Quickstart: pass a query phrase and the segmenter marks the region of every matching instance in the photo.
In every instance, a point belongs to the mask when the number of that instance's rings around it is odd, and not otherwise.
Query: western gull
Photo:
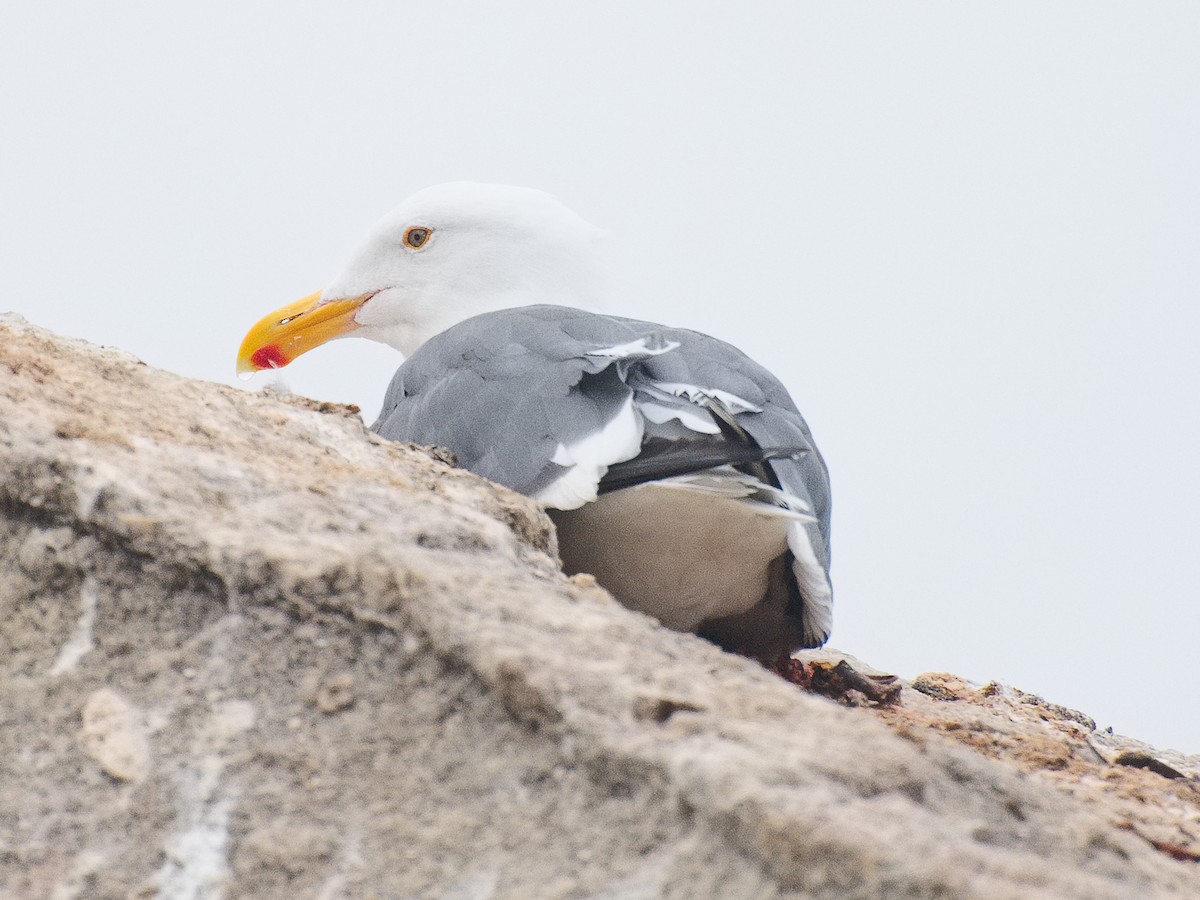
[[[724,647],[768,662],[792,650],[823,645],[831,629],[832,591],[829,575],[830,494],[827,469],[804,420],[781,382],[735,347],[699,332],[590,311],[603,303],[600,232],[543,191],[457,182],[420,191],[383,220],[339,276],[323,290],[267,315],[250,329],[237,355],[240,374],[280,367],[326,341],[351,334],[388,343],[406,357],[390,384],[374,431],[384,438],[449,448],[464,468],[541,501],[557,526],[561,557],[568,573],[589,572],[625,605],[652,615],[669,628],[697,632]]]

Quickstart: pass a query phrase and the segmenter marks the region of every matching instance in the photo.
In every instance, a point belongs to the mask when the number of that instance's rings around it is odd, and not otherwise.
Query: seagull
[[[465,469],[540,501],[556,525],[564,570],[589,573],[624,605],[651,615],[671,629],[695,632],[724,648],[769,663],[783,654],[826,643],[831,629],[830,492],[827,468],[802,416],[780,380],[732,345],[702,333],[599,312],[606,302],[602,233],[548,194],[530,188],[452,182],[414,194],[378,224],[341,273],[325,289],[266,315],[249,330],[238,352],[239,374],[282,367],[328,340],[352,335],[384,342],[404,355],[372,430],[386,439],[448,448]]]

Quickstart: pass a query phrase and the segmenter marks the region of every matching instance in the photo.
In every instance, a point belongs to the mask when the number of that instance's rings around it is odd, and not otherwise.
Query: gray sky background
[[[1196,571],[1200,529],[1200,352],[1200,5],[1193,3],[827,4],[569,3],[8,3],[0,15],[0,304],[45,327],[130,351],[156,366],[233,385],[234,353],[247,327],[269,310],[323,286],[378,217],[416,189],[446,180],[496,181],[544,188],[611,233],[621,248],[627,313],[706,330],[732,341],[779,373],[805,413],[833,472],[836,611],[833,645],[903,675],[946,669],[979,681],[998,679],[1090,713],[1099,723],[1156,743],[1200,753],[1200,713],[1193,692],[1200,624]],[[281,374],[295,392],[360,404],[371,421],[397,358],[387,347],[345,340],[308,355]]]

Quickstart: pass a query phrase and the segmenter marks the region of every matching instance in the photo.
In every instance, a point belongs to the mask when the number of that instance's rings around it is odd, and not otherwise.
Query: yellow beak
[[[321,302],[321,292],[316,292],[269,314],[254,325],[246,335],[238,352],[237,369],[238,373],[249,373],[270,368],[279,368],[287,365],[302,354],[330,340],[346,335],[360,326],[353,318],[358,309],[375,294],[368,294],[353,298]]]

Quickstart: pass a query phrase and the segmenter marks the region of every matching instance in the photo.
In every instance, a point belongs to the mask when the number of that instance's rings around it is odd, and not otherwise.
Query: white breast
[[[788,552],[788,530],[800,517],[778,507],[688,486],[686,478],[642,485],[610,493],[579,509],[549,511],[557,526],[564,567],[569,573],[590,572],[625,605],[653,616],[672,629],[692,631],[707,620],[744,613],[761,602],[768,593],[772,561]]]

